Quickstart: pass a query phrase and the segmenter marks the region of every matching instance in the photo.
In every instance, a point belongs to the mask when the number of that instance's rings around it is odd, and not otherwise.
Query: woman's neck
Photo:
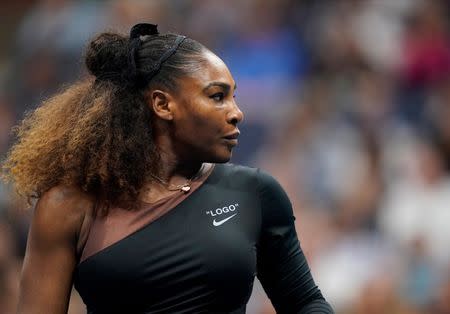
[[[170,184],[176,185],[181,184],[187,180],[192,179],[201,169],[203,163],[201,161],[191,160],[187,161],[180,158],[172,151],[160,149],[160,160],[158,168],[160,170],[156,173],[154,175],[166,182]]]
[[[154,122],[154,127],[153,131],[154,135],[154,145],[156,146],[160,156],[158,168],[158,172],[153,174],[169,184],[178,185],[195,176],[199,171],[202,165],[202,161],[196,159],[186,152],[180,152],[180,148],[176,144],[170,135],[171,131],[167,125],[156,119]]]

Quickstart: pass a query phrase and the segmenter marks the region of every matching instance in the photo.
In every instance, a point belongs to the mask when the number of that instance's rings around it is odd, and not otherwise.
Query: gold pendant
[[[188,185],[181,187],[181,190],[186,193],[190,191],[190,186]]]

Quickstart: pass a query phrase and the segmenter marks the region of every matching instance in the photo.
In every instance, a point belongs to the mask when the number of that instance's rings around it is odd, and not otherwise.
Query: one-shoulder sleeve
[[[257,275],[264,289],[278,313],[316,314],[321,313],[325,314],[334,313],[331,307],[324,298],[313,280],[308,264],[300,246],[294,224],[295,219],[290,201],[284,190],[274,178],[261,171],[257,171],[258,189],[260,197],[262,221],[260,238],[257,247]]]

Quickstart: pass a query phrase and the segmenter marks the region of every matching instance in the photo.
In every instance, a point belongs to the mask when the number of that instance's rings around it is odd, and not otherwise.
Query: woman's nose
[[[236,103],[234,103],[233,106],[232,110],[229,112],[228,117],[228,122],[234,125],[235,125],[242,121],[244,117],[244,115],[242,111],[241,111]]]

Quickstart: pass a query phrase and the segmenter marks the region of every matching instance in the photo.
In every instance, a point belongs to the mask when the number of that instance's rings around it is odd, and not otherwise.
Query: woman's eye
[[[216,93],[210,96],[210,98],[214,99],[216,101],[222,101],[224,98],[224,93],[220,92],[221,93]]]

